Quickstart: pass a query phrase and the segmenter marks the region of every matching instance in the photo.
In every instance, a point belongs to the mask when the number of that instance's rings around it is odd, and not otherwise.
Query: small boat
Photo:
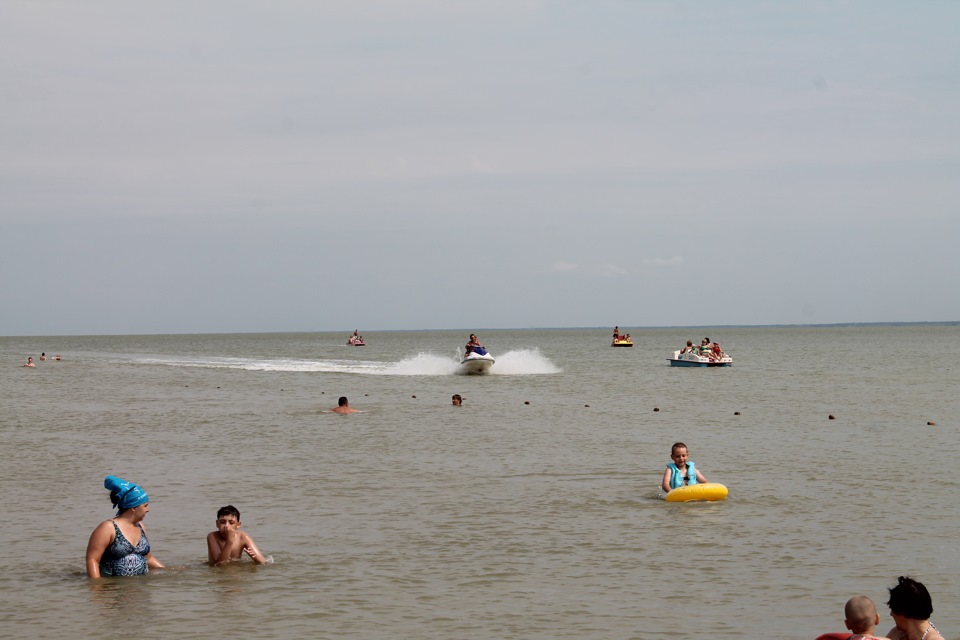
[[[352,336],[348,339],[347,344],[349,346],[365,346],[365,342],[363,341],[362,337],[356,336]]]
[[[633,342],[631,338],[620,337],[613,340],[611,344],[612,347],[634,347]]]
[[[671,366],[697,367],[727,367],[732,366],[732,357],[725,355],[719,358],[715,358],[711,356],[703,355],[696,351],[691,351],[681,354],[680,350],[673,351],[673,357],[668,359]]]
[[[482,347],[475,347],[460,360],[460,369],[463,374],[487,374],[496,360]]]

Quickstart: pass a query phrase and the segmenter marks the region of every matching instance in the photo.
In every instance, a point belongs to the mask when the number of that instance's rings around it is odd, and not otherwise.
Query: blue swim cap
[[[115,476],[105,476],[104,485],[110,492],[110,498],[113,506],[120,510],[132,508],[143,504],[149,501],[149,497],[143,488],[138,485]]]

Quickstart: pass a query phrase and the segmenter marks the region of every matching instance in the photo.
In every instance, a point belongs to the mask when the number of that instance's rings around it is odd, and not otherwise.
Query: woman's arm
[[[115,535],[111,520],[107,520],[96,527],[89,539],[85,557],[87,574],[89,578],[101,578],[99,564],[103,554],[108,546],[112,543]]]

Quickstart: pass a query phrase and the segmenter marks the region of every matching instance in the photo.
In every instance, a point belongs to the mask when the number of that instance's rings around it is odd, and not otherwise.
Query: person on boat
[[[348,398],[345,396],[341,396],[338,401],[338,406],[329,411],[342,414],[346,414],[358,412],[358,410],[354,409],[349,406]]]
[[[481,355],[485,352],[482,344],[478,340],[476,334],[470,334],[469,339],[465,346],[465,357],[471,353],[476,349],[478,350],[478,354]]]
[[[699,349],[692,344],[692,340],[688,340],[685,347],[680,350],[680,354],[691,353],[699,352]]]
[[[622,337],[622,340],[628,342],[632,342],[632,339],[630,334],[628,332],[626,335]]]
[[[695,468],[695,463],[688,460],[687,446],[682,442],[677,442],[672,446],[671,455],[672,462],[667,464],[662,480],[661,487],[665,493],[680,487],[700,483],[707,483],[708,481],[699,470]]]
[[[726,355],[722,350],[718,342],[714,342],[711,349],[712,353],[714,359],[719,361]]]
[[[617,326],[616,325],[613,331],[613,341],[617,341],[619,338],[619,327]]]
[[[887,603],[890,609],[890,613],[895,622],[895,627],[888,632],[888,637],[894,640],[943,640],[943,636],[939,631],[929,620],[933,610],[931,597],[925,586],[921,583],[908,577],[900,576],[896,586],[889,589],[890,597]]]

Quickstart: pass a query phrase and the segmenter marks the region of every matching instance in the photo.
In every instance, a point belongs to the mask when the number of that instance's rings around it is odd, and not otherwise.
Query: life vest
[[[684,485],[684,479],[687,479],[687,485],[693,485],[697,484],[695,465],[691,460],[686,463],[687,470],[686,475],[681,474],[679,467],[674,462],[668,463],[667,468],[671,470],[670,488],[675,489]]]

